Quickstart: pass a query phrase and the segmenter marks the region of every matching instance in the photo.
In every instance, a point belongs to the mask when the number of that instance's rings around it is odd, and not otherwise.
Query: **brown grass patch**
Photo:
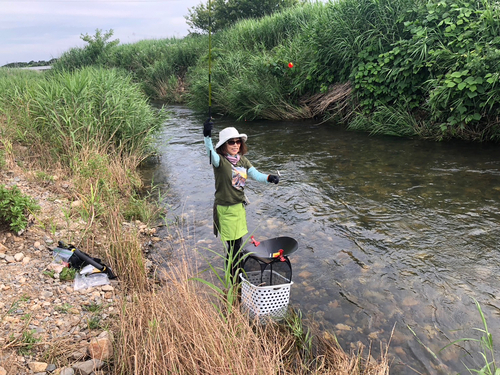
[[[350,82],[345,82],[347,83],[333,85],[329,87],[328,92],[316,94],[302,100],[302,103],[308,107],[312,117],[323,117],[327,120],[336,117],[340,117],[344,122],[353,114],[351,92],[352,94],[352,88]]]
[[[284,324],[271,323],[264,325],[257,324],[241,313],[238,305],[228,317],[219,312],[225,308],[219,305],[204,285],[190,279],[191,271],[187,261],[182,261],[163,274],[164,285],[148,292],[130,294],[122,306],[116,329],[119,333],[117,343],[117,353],[115,357],[115,374],[126,374],[156,375],[165,374],[243,374],[349,374],[382,375],[388,374],[387,355],[377,361],[367,361],[362,358],[362,347],[353,355],[346,354],[331,335],[315,337],[314,349],[310,352],[301,349],[289,328]]]

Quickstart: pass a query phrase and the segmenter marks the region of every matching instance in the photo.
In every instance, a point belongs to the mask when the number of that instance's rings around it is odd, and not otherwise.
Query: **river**
[[[494,339],[500,340],[500,254],[498,242],[500,235],[500,154],[497,146],[451,142],[433,142],[348,132],[338,127],[310,122],[236,122],[225,118],[216,120],[213,139],[215,145],[220,130],[231,125],[248,135],[249,159],[260,172],[276,174],[279,169],[281,177],[279,185],[266,185],[249,180],[246,191],[251,204],[247,208],[249,231],[258,239],[286,236],[296,238],[300,249],[291,256],[294,283],[291,289],[290,303],[326,330],[336,333],[343,348],[349,351],[353,342],[371,343],[374,354],[390,341],[389,353],[393,360],[391,374],[432,374],[467,373],[465,366],[480,368],[483,364],[478,343],[462,343],[439,352],[441,348],[456,339],[482,336],[475,328],[484,328],[474,300],[478,300]],[[145,177],[164,189],[170,219],[183,223],[184,236],[192,248],[222,250],[222,244],[213,236],[211,219],[214,189],[213,172],[203,146],[202,125],[204,118],[183,107],[170,107],[171,115],[159,140],[160,160],[144,170]]]

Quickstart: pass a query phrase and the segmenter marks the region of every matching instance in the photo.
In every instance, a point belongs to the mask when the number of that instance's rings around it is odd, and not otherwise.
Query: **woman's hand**
[[[204,125],[203,133],[204,137],[211,137],[211,133],[213,128],[213,124],[211,116],[210,118],[209,118],[205,121],[203,125]]]
[[[275,175],[268,175],[267,181],[270,183],[278,184],[279,182],[279,177]]]

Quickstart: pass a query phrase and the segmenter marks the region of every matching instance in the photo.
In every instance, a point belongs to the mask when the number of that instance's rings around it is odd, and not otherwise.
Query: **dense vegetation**
[[[87,67],[72,73],[61,72],[50,75],[43,75],[31,71],[20,72],[5,70],[0,76],[0,112],[7,117],[9,123],[15,124],[18,141],[39,148],[51,150],[56,160],[60,159],[65,164],[71,164],[73,158],[91,143],[113,153],[145,152],[151,135],[160,128],[161,118],[150,106],[145,96],[127,73],[117,70],[105,70],[101,68]]]
[[[212,72],[213,106],[217,111],[244,119],[284,119],[320,117],[342,122],[351,129],[386,134],[443,139],[456,138],[475,141],[500,140],[498,113],[500,98],[498,66],[500,62],[500,6],[493,0],[429,0],[340,0],[335,2],[302,4],[257,20],[244,20],[212,36]],[[183,101],[200,110],[206,108],[208,100],[208,35],[191,35],[182,39],[153,40],[103,49],[97,63],[110,67],[122,67],[132,72],[150,98],[171,101]],[[69,50],[58,62],[56,68],[74,68],[97,62],[88,58],[90,44],[86,48]],[[288,68],[290,60],[295,67]]]

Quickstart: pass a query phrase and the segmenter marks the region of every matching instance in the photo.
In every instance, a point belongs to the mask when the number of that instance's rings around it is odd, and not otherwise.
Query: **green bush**
[[[381,53],[369,46],[359,54],[360,60],[353,70],[351,77],[364,115],[369,116],[380,107],[391,106],[406,106],[418,120],[426,120],[435,138],[458,138],[478,140],[500,140],[500,130],[497,125],[497,114],[500,107],[500,92],[498,67],[500,63],[500,8],[490,1],[472,2],[465,0],[451,1],[430,1],[410,9],[398,20],[404,27],[403,37]]]
[[[18,232],[25,229],[28,223],[27,216],[30,212],[34,212],[40,209],[32,197],[24,195],[16,185],[10,189],[4,185],[0,185],[0,223],[8,225],[12,231]]]

